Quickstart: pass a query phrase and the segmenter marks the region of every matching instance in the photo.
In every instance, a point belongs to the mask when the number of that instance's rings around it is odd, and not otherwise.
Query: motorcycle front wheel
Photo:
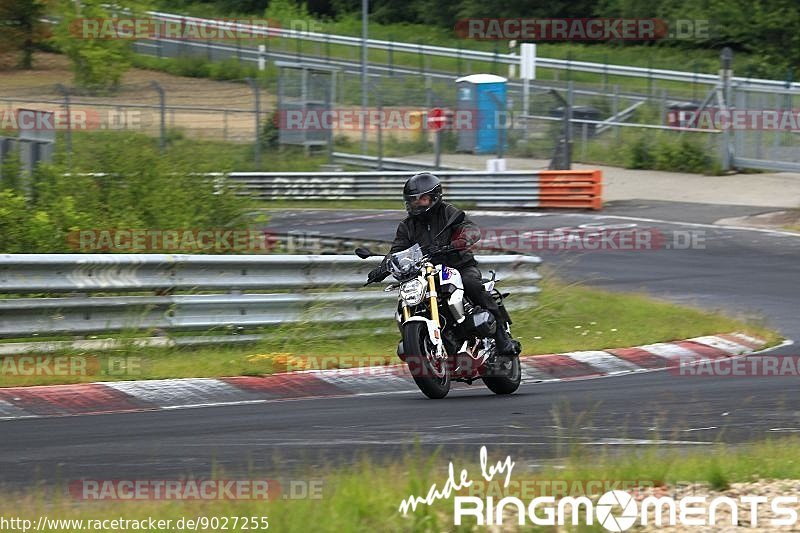
[[[430,399],[440,399],[445,397],[450,389],[450,370],[445,360],[435,362],[435,347],[430,340],[426,324],[422,322],[409,322],[403,326],[403,346],[407,363],[415,382],[420,390]]]

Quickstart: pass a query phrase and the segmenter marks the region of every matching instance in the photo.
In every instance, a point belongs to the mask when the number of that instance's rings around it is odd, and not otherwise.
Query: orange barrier
[[[582,208],[598,210],[602,208],[602,170],[542,170],[539,176],[539,207],[550,208]]]

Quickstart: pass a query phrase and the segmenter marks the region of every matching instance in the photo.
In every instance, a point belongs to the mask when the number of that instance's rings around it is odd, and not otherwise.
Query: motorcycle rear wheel
[[[514,393],[519,387],[521,382],[521,367],[519,357],[515,356],[497,356],[498,360],[498,369],[493,372],[501,372],[501,375],[487,376],[482,378],[487,387],[496,394],[501,395],[506,395]]]

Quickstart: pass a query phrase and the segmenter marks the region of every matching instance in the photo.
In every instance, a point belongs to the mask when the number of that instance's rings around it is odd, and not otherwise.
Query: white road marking
[[[680,225],[691,227],[714,229],[722,229],[740,231],[746,231],[799,238],[800,233],[787,231],[748,227],[744,226],[723,225],[702,223],[695,223],[683,221],[675,221],[620,215],[602,215],[578,213],[531,213],[507,211],[494,212],[490,211],[482,211],[468,210],[468,215],[473,216],[518,217],[522,218],[529,217],[563,216],[564,217],[593,218],[602,220],[613,219],[662,224]]]
[[[4,400],[0,399],[0,419],[6,419],[23,418],[28,416],[28,413],[24,409]],[[20,399],[16,398],[17,402]]]
[[[707,345],[734,355],[738,355],[750,352],[750,348],[722,338],[714,336],[703,336],[689,339],[691,341]]]
[[[642,370],[642,368],[626,360],[603,351],[576,351],[562,354],[582,363],[598,369],[608,374],[631,372],[636,372]]]
[[[608,438],[597,441],[584,443],[584,444],[605,445],[642,445],[665,444],[690,445],[711,445],[715,442],[701,441],[666,440],[654,439],[640,439],[618,438]]]
[[[702,358],[700,355],[690,350],[674,344],[668,343],[655,343],[638,347],[655,355],[672,361],[681,363],[695,361],[698,359]]]
[[[245,401],[258,399],[253,393],[236,387],[223,381],[211,378],[190,378],[188,379],[172,379],[108,382],[99,383],[105,386],[119,391],[140,400],[165,408],[174,406],[215,404],[219,403]],[[208,402],[212,399],[224,400],[221,402]]]
[[[760,339],[756,338],[743,333],[737,332],[730,334],[733,336],[754,344],[759,346],[763,346],[764,342]]]

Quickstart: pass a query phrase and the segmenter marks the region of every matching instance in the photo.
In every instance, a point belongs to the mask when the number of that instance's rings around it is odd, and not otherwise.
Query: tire
[[[506,369],[507,374],[482,378],[487,387],[496,394],[501,395],[506,395],[514,393],[519,387],[521,382],[521,366],[519,357],[515,356],[497,356],[498,360],[498,367]]]
[[[403,326],[403,346],[405,353],[405,358],[415,382],[420,390],[430,399],[440,399],[445,397],[450,389],[450,369],[445,360],[442,364],[442,368],[437,371],[432,366],[426,354],[430,352],[432,348],[428,335],[428,330],[426,324],[421,322],[409,322]],[[437,377],[436,374],[442,374],[442,377]]]

